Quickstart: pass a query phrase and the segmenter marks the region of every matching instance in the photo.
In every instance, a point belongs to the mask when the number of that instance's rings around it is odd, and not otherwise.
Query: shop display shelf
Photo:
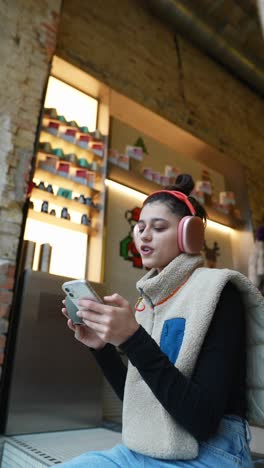
[[[87,214],[87,216],[90,216],[92,209],[91,207],[87,205],[71,199],[69,199],[65,197],[56,195],[51,193],[37,188],[33,188],[31,195],[31,199],[36,199],[44,201],[44,200],[47,201],[52,204],[56,205],[60,207],[66,207],[70,210],[76,211],[81,213],[82,214]]]
[[[60,125],[59,126],[59,127],[65,129],[76,129],[78,134],[81,135],[83,135],[87,133],[82,131],[81,131],[79,127],[76,127],[71,125],[70,126],[68,122],[64,122],[58,119],[50,117],[48,114],[44,114],[42,118],[42,122],[52,122]],[[104,143],[106,139],[106,135],[105,137],[104,134],[100,140],[101,141]],[[88,131],[88,135],[92,135],[93,132],[89,133]]]
[[[107,177],[111,180],[148,195],[153,192],[158,190],[162,190],[163,186],[160,185],[145,178],[139,173],[132,171],[126,170],[109,162],[107,170]],[[238,229],[242,227],[244,223],[242,220],[235,218],[230,215],[222,213],[210,205],[204,204],[206,210],[208,215],[208,219],[215,222],[222,224],[235,229]]]
[[[50,224],[54,226],[79,232],[86,234],[95,234],[96,232],[97,231],[93,228],[85,225],[75,223],[69,220],[61,218],[58,218],[47,213],[45,213],[32,210],[34,209],[29,209],[28,212],[28,219],[29,219],[41,222],[46,224]]]
[[[34,174],[34,178],[44,182],[51,183],[49,184],[60,186],[58,187],[63,187],[78,193],[84,193],[86,196],[92,194],[98,194],[102,192],[99,189],[91,187],[85,184],[81,184],[77,182],[75,182],[68,178],[46,170],[45,169],[37,168]]]
[[[101,171],[97,170],[89,169],[80,165],[75,164],[66,160],[67,159],[59,158],[58,156],[58,163],[60,162],[64,163],[65,162],[69,164],[71,169],[79,169],[77,170],[85,169],[88,173],[93,174],[95,174],[97,180],[98,180],[102,179],[103,175],[103,174]],[[52,153],[47,153],[42,151],[38,151],[37,154],[37,161],[45,161],[44,157],[45,158],[47,156],[55,156],[56,158],[56,155]]]
[[[48,141],[52,144],[64,148],[64,152],[67,153],[74,153],[78,152],[78,155],[82,153],[86,155],[91,158],[92,161],[95,157],[102,161],[104,158],[104,154],[101,156],[96,153],[90,149],[83,148],[78,145],[75,143],[70,142],[64,139],[57,135],[54,135],[43,128],[42,127],[40,136],[43,137],[43,141]]]

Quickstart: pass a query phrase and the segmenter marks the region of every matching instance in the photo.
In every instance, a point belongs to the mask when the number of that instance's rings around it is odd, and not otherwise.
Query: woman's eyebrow
[[[164,222],[168,222],[166,219],[162,218],[151,218],[151,220],[149,221],[154,222],[160,221]],[[138,221],[138,224],[145,224],[145,221],[142,219]]]

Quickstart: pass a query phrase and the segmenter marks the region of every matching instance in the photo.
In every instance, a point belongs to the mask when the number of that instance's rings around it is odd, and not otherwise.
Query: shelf
[[[53,156],[58,158],[58,163],[62,162],[63,163],[68,163],[71,169],[80,170],[84,169],[85,171],[86,169],[87,173],[94,174],[97,180],[102,179],[103,175],[104,174],[100,171],[86,168],[82,166],[77,165],[66,160],[67,159],[60,158],[54,154],[52,153],[47,153],[42,151],[38,151],[37,154],[37,161],[44,161],[45,163],[45,158],[48,156]]]
[[[45,114],[44,113],[42,120],[43,121],[53,122],[54,123],[59,124],[59,126],[63,128],[77,130],[77,133],[83,135],[87,133],[81,131],[79,127],[76,127],[68,124],[68,122],[64,122],[58,119],[50,117],[49,115]],[[98,140],[101,141],[104,143],[106,139],[107,138],[103,135],[101,139]],[[88,135],[92,136],[92,137],[96,138],[93,134],[94,132],[89,133],[88,131]]]
[[[104,155],[101,156],[95,153],[90,149],[85,149],[74,143],[69,142],[60,137],[49,132],[42,128],[40,136],[42,135],[44,140],[40,139],[40,142],[46,141],[50,142],[50,143],[59,147],[65,148],[64,151],[66,153],[76,153],[77,150],[79,155],[82,153],[88,156],[93,159],[96,158],[100,159],[101,161],[104,159]]]
[[[37,188],[33,188],[31,195],[31,200],[33,198],[44,201],[44,200],[48,201],[48,202],[61,207],[66,207],[71,210],[80,212],[82,214],[86,213],[89,217],[92,210],[92,208],[91,207],[85,204],[83,204],[74,200],[69,199],[65,197],[55,195],[51,193]]]
[[[34,175],[34,178],[39,180],[45,182],[45,181],[53,185],[56,185],[60,187],[66,188],[75,192],[80,193],[84,193],[89,192],[90,195],[90,193],[97,194],[102,193],[98,189],[90,187],[84,184],[82,184],[72,181],[72,180],[54,173],[45,170],[40,168],[36,168]]]
[[[148,195],[153,192],[158,190],[162,190],[163,186],[160,185],[146,179],[140,174],[135,172],[123,169],[111,163],[108,164],[107,177],[111,180],[121,184]],[[232,228],[237,229],[243,226],[243,221],[235,218],[230,215],[227,215],[218,211],[211,206],[204,204],[206,210],[208,215],[208,219],[227,226]]]
[[[58,218],[49,214],[41,212],[38,212],[31,209],[29,209],[28,212],[28,219],[29,219],[53,225],[54,226],[63,228],[79,232],[86,234],[93,234],[97,231],[93,228],[85,225],[74,223],[69,220],[64,219],[62,218]]]
[[[146,179],[141,175],[135,172],[129,171],[115,165],[111,163],[108,163],[107,177],[112,180],[116,182],[127,186],[133,189],[141,192],[147,195],[153,192],[162,188],[163,187],[153,182]]]

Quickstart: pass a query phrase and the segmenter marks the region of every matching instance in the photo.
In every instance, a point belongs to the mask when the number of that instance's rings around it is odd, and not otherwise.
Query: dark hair
[[[196,216],[200,217],[206,223],[207,215],[206,211],[204,208],[195,198],[189,195],[192,191],[195,185],[192,176],[188,174],[179,174],[176,179],[175,184],[164,187],[164,190],[174,191],[178,191],[188,196],[188,199],[194,207]],[[180,218],[180,219],[191,214],[189,209],[187,205],[182,201],[174,197],[167,193],[162,192],[160,193],[155,193],[149,196],[143,204],[143,206],[150,203],[160,201],[158,202],[163,202],[167,205],[171,212]]]

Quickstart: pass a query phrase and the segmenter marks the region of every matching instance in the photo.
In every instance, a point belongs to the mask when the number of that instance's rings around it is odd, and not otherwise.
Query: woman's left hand
[[[103,304],[84,298],[78,301],[80,309],[77,313],[78,316],[82,318],[85,324],[96,332],[99,337],[105,342],[118,346],[124,342],[138,330],[139,325],[135,319],[134,314],[128,301],[118,294],[112,294],[114,295],[104,297],[105,304]]]

